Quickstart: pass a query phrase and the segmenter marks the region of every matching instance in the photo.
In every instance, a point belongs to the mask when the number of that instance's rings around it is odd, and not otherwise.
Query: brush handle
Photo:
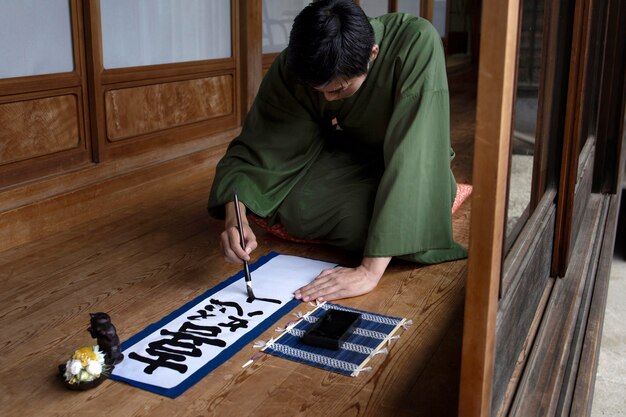
[[[238,227],[240,239],[240,243],[241,247],[245,250],[245,241],[243,231],[243,226],[239,204],[238,196],[236,190],[234,193],[234,197],[235,211]],[[243,260],[244,274],[248,296],[254,298],[254,293],[253,295],[252,288],[251,277],[248,262],[245,260]]]

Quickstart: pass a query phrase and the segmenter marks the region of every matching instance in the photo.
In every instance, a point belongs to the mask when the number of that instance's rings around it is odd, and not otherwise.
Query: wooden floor
[[[298,415],[343,416],[443,416],[456,414],[461,345],[463,300],[466,260],[425,267],[394,260],[377,289],[369,295],[341,301],[345,305],[389,315],[407,317],[415,324],[391,345],[389,354],[376,356],[371,364],[374,370],[353,379],[266,355],[247,368],[241,367],[256,351],[249,345],[178,398],[170,399],[110,380],[89,392],[68,392],[56,378],[56,369],[75,348],[93,343],[86,329],[90,312],[108,311],[124,340],[238,271],[238,267],[222,262],[217,239],[223,223],[209,218],[205,208],[213,170],[208,161],[128,189],[128,196],[140,191],[147,197],[128,205],[121,196],[113,214],[39,241],[0,253],[0,416],[201,416],[294,416]],[[474,111],[473,89],[462,87],[452,97],[453,145],[457,153],[453,166],[458,182],[471,182],[471,170]],[[288,254],[325,259],[341,263],[352,262],[344,255],[326,247],[287,243],[260,232],[256,258],[272,250]],[[454,216],[455,239],[467,246],[470,203],[466,202]],[[273,329],[259,338],[267,340]],[[311,309],[303,304],[298,311]]]

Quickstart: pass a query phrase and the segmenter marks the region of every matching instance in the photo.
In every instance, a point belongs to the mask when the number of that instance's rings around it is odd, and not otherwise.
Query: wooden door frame
[[[482,36],[474,159],[474,185],[466,297],[459,411],[460,416],[491,416],[492,387],[495,363],[497,314],[499,310],[498,288],[500,284],[503,223],[502,219],[507,181],[502,168],[508,161],[511,98],[515,68],[506,65],[507,58],[513,63],[515,45],[506,41],[516,30],[519,20],[510,18],[514,9],[519,10],[519,0],[501,3],[495,1],[483,8],[482,27],[489,38]],[[577,0],[568,16],[573,19],[566,48],[566,60],[559,77],[555,73],[548,84],[559,78],[568,81],[548,88],[562,90],[555,99],[556,110],[546,110],[549,117],[559,119],[553,123],[541,123],[542,135],[562,137],[562,149],[557,150],[560,174],[557,197],[560,226],[555,227],[554,247],[560,257],[555,264],[557,276],[564,276],[568,258],[576,239],[576,233],[591,195],[593,161],[596,142],[605,144],[599,160],[613,159],[611,171],[595,177],[596,190],[619,191],[619,164],[624,162],[624,137],[616,133],[623,131],[624,98],[626,94],[624,75],[625,55],[610,36],[597,57],[589,53],[594,37],[609,33],[624,33],[625,8],[618,2],[609,0],[610,10],[606,19],[598,11],[605,5],[598,0]],[[589,256],[589,263],[572,269],[564,280],[550,278],[542,297],[556,300],[552,306],[552,322],[545,325],[542,311],[545,301],[540,302],[527,337],[526,353],[537,344],[532,333],[541,325],[544,335],[550,335],[560,318],[558,306],[564,305],[560,288],[570,282],[578,286],[580,277],[593,268],[597,259]],[[597,138],[588,134],[590,102],[599,97],[599,111],[613,105],[618,116],[612,121],[600,113]],[[516,404],[525,402],[529,391],[542,392],[533,376],[548,371],[531,363],[524,372],[527,393],[517,391]],[[615,213],[615,196],[595,196],[596,222],[606,221],[606,202]],[[554,197],[555,185],[549,176],[537,185],[548,190],[538,205],[546,212]],[[603,65],[600,92],[594,91],[590,82],[592,73],[590,63],[598,60]],[[570,337],[572,323],[579,311],[571,310],[568,317],[570,328],[558,328],[559,333]],[[539,173],[547,169],[546,156],[549,150],[539,156]],[[570,401],[574,382],[568,379],[567,391],[563,401]],[[560,400],[558,391],[550,393],[551,408]],[[567,351],[555,352],[553,362],[562,361]],[[588,236],[580,249],[595,245],[593,238]],[[536,227],[533,222],[523,228],[526,235],[538,235],[527,227]],[[535,353],[548,352],[546,341]],[[571,308],[577,308],[576,297],[572,297]],[[587,215],[588,225],[596,226]],[[497,413],[506,413],[506,408],[500,408]],[[592,231],[604,230],[603,224]],[[582,306],[581,317],[588,313]],[[590,368],[583,368],[582,373],[588,373]],[[581,332],[575,335],[578,344]],[[582,387],[587,390],[593,384]],[[585,147],[580,146],[586,138]]]
[[[230,0],[231,16],[231,56],[226,58],[120,68],[106,69],[103,62],[100,0],[85,0],[85,29],[90,100],[90,114],[93,142],[93,157],[96,162],[101,162],[118,157],[138,155],[150,149],[178,143],[186,139],[206,136],[235,128],[241,124],[242,95],[241,74],[241,25],[249,23],[247,15],[245,20],[240,19],[246,13],[252,13],[247,7],[244,13],[239,8],[247,3],[242,0]],[[105,93],[116,88],[125,88],[187,80],[220,75],[228,75],[233,77],[233,113],[206,121],[175,127],[177,134],[171,134],[166,131],[158,131],[139,134],[131,141],[111,142],[107,140]],[[246,65],[254,65],[251,60],[245,59]],[[248,86],[246,84],[246,102]],[[217,141],[214,145],[222,145]]]
[[[69,167],[76,168],[88,166],[91,162],[91,143],[87,113],[88,112],[87,83],[85,79],[85,45],[83,41],[83,3],[78,0],[70,0],[69,4],[71,32],[73,70],[68,72],[25,76],[0,79],[0,104],[49,98],[64,95],[74,95],[76,99],[78,137],[76,147],[58,152],[50,153],[11,162],[0,166],[0,189],[62,172]]]
[[[82,3],[78,0],[70,0],[69,2],[71,31],[73,70],[68,72],[37,75],[32,75],[2,79],[0,79],[0,96],[38,92],[39,91],[75,87],[80,87],[82,78],[85,72],[84,58],[85,56],[84,45],[82,40],[83,24],[83,12]]]
[[[240,47],[241,101],[241,110],[240,114],[244,117],[250,109],[255,98],[263,76],[262,30],[262,0],[240,0],[239,9],[240,31]]]
[[[596,146],[586,146],[581,151],[581,146],[587,139],[595,141],[595,137],[588,138],[588,113],[594,92],[590,90],[592,74],[590,72],[590,50],[593,46],[593,36],[599,36],[592,31],[598,17],[597,0],[578,0],[575,5],[567,99],[567,106],[563,139],[561,165],[557,203],[557,212],[552,270],[551,275],[561,277],[565,276],[572,251],[589,196],[590,187],[579,189],[581,173],[578,167],[586,156],[593,158]],[[603,60],[601,54],[598,59]]]
[[[472,212],[466,293],[459,407],[459,415],[463,417],[476,416],[486,416],[490,414],[494,360],[496,317],[499,287],[502,265],[502,256],[511,130],[519,20],[519,0],[495,1],[483,6],[481,26],[483,34],[489,32],[493,36],[481,36],[476,117],[477,123],[474,143]]]
[[[420,3],[420,16],[426,19],[431,22],[432,22],[433,16],[434,4],[434,0],[421,0]]]
[[[624,132],[624,120],[626,88],[626,56],[623,52],[623,41],[626,37],[626,26],[622,22],[626,21],[626,4],[620,0],[609,0],[607,24],[605,43],[605,61],[603,66],[598,111],[598,124],[596,157],[594,175],[594,192],[598,192],[614,194],[620,193],[623,186],[622,179],[624,167],[624,161],[619,159],[619,155],[625,156],[626,152],[621,151],[624,145],[620,132]]]
[[[564,34],[571,32],[571,21],[568,8],[558,1],[546,0],[544,6],[544,22],[536,133],[533,170],[531,199],[528,212],[530,216],[519,225],[521,233],[508,238],[506,244],[512,246],[505,254],[500,287],[496,325],[496,341],[492,404],[492,415],[505,416],[515,397],[517,386],[531,352],[554,282],[550,275],[556,209],[555,204],[556,192],[558,143],[563,134],[563,121],[565,114],[565,96],[562,92],[567,85],[567,72],[569,60],[568,41]]]

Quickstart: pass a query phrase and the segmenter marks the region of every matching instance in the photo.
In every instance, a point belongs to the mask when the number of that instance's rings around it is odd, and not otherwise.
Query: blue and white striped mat
[[[348,376],[356,376],[365,369],[365,365],[375,354],[386,352],[385,347],[398,329],[409,324],[406,319],[387,316],[363,311],[326,302],[321,304],[298,321],[288,326],[280,336],[268,342],[262,350],[263,352]],[[301,342],[302,335],[329,309],[334,309],[361,313],[361,319],[358,326],[343,344],[339,350],[328,349],[307,345]]]

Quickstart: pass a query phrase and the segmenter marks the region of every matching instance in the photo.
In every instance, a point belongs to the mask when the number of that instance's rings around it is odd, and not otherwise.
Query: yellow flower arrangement
[[[104,362],[104,353],[101,352],[98,345],[91,347],[84,347],[76,350],[66,364],[64,376],[66,381],[70,384],[75,384],[92,381],[107,373],[108,368]]]

